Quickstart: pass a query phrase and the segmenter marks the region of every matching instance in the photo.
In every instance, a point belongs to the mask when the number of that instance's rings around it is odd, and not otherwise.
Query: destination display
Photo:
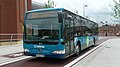
[[[49,11],[45,12],[37,12],[33,13],[35,12],[31,13],[28,13],[27,15],[27,19],[42,18],[49,17],[57,17],[57,11]]]

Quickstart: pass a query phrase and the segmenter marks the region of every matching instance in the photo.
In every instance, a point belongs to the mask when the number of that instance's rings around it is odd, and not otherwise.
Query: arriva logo
[[[34,45],[34,48],[46,48],[44,46],[36,45]]]

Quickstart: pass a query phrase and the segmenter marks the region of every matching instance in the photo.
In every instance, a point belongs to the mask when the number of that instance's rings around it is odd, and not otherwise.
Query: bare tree
[[[73,11],[77,14],[80,12],[77,10]]]
[[[53,8],[57,5],[56,4],[54,1],[50,0],[47,0],[49,1],[45,2],[45,7],[43,8]]]
[[[112,15],[113,17],[119,20],[120,20],[120,0],[119,1],[113,0],[114,4],[115,4],[112,8],[112,9],[114,13]]]

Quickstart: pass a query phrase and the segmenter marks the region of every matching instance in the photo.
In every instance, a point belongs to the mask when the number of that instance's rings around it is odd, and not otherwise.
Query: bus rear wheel
[[[97,45],[96,44],[96,41],[94,37],[93,42],[93,46]]]

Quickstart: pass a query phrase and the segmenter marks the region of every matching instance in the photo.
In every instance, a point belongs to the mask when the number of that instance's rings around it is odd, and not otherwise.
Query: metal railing
[[[0,34],[0,42],[10,42],[10,45],[12,45],[12,42],[15,41],[22,40],[23,34]],[[20,39],[16,38],[13,37],[15,36],[21,36],[21,38]],[[2,37],[6,37],[4,38]],[[7,40],[6,38],[7,37]],[[14,39],[13,40],[13,38],[14,38]],[[1,45],[1,44],[0,43],[0,45]]]

